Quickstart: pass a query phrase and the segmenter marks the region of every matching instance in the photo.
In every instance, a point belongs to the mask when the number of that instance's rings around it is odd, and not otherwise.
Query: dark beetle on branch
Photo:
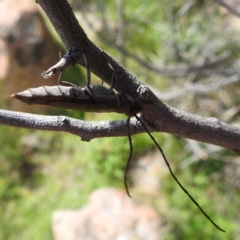
[[[11,96],[20,100],[28,104],[39,104],[62,108],[81,110],[91,112],[111,112],[122,113],[128,116],[127,122],[126,124],[130,148],[130,152],[124,173],[124,183],[128,196],[131,197],[127,185],[127,171],[132,155],[133,148],[129,125],[131,116],[133,116],[140,122],[147,133],[153,141],[162,155],[165,162],[172,176],[179,186],[212,224],[221,231],[226,232],[214,222],[182,185],[174,174],[166,157],[161,148],[152,135],[148,130],[143,121],[137,114],[137,113],[141,112],[141,108],[135,105],[131,97],[126,94],[120,93],[116,94],[113,90],[114,81],[109,89],[101,85],[90,85],[90,71],[84,53],[83,55],[86,65],[88,79],[88,83],[86,87],[80,88],[68,82],[58,81],[60,85],[56,86],[45,86],[37,88],[32,88],[19,93],[12,94]],[[109,67],[114,71],[111,65],[108,63]]]
[[[16,98],[21,101],[31,105],[32,104],[39,104],[68,109],[79,110],[90,112],[111,112],[122,113],[128,115],[130,113],[132,106],[128,101],[126,101],[122,94],[117,94],[101,85],[91,85],[87,87],[83,88],[72,86],[63,86],[60,85],[56,86],[44,86],[37,88],[31,88],[22,92],[16,93],[10,96]],[[94,94],[95,98],[90,95],[90,92]]]

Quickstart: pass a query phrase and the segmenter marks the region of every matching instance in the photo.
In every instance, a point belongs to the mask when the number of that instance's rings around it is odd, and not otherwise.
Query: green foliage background
[[[77,137],[68,134],[60,133],[26,130],[0,126],[0,224],[1,228],[0,239],[8,240],[19,239],[52,239],[51,226],[52,215],[55,210],[63,208],[78,209],[87,203],[88,195],[97,188],[110,186],[124,189],[123,172],[129,151],[129,145],[125,138],[112,138],[96,139],[89,142],[83,142]],[[168,174],[160,181],[164,182],[163,189],[159,189],[159,196],[152,198],[140,190],[136,191],[135,199],[153,205],[164,218],[170,230],[164,239],[236,239],[239,235],[238,220],[239,222],[238,210],[240,206],[239,189],[235,188],[230,195],[232,186],[227,183],[223,178],[215,177],[227,165],[210,156],[206,161],[200,160],[184,169],[179,168],[179,164],[191,154],[185,151],[184,147],[185,143],[183,139],[165,134],[158,133],[154,135],[162,147],[179,179],[194,197],[216,222],[228,232],[224,234],[218,231],[208,222]],[[169,22],[169,15],[176,16],[183,5],[183,1],[137,1],[125,1],[124,13],[125,25],[125,48],[150,64],[162,62],[176,64],[181,62],[172,46],[170,39],[174,39],[176,44],[184,47],[190,59],[197,55],[210,37],[218,40],[219,46],[218,51],[219,55],[226,47],[237,45],[228,34],[222,34],[220,24],[224,19],[219,10],[211,1],[195,1],[195,5],[184,15],[176,26],[177,30],[172,27],[174,20]],[[77,13],[79,4],[83,4],[86,10],[83,14],[90,12],[100,19],[104,16],[109,23],[117,24],[116,1],[102,1],[103,6],[97,1],[71,1],[73,8]],[[139,66],[132,58],[125,56],[125,64],[128,69],[144,82],[149,83],[162,90],[176,83],[176,80],[158,76],[151,71]],[[117,31],[112,30],[111,35],[104,28],[97,35],[95,42],[115,58],[120,59],[122,54],[110,43],[117,41]],[[134,161],[139,156],[156,149],[146,133],[133,137],[134,151]],[[103,120],[125,119],[126,117],[113,114],[86,114],[74,111],[64,111],[65,115],[88,120]],[[76,73],[69,70],[67,77],[72,79],[76,78]],[[239,57],[239,52],[235,54],[225,65]],[[232,154],[223,149],[221,154],[228,156]],[[57,114],[56,110],[48,110],[48,114]],[[206,19],[206,15],[211,16],[211,24]],[[163,196],[165,204],[161,206]],[[211,31],[211,36],[204,34]],[[78,70],[78,75],[85,74]],[[96,78],[92,81],[100,81]],[[229,29],[225,31],[230,33]]]

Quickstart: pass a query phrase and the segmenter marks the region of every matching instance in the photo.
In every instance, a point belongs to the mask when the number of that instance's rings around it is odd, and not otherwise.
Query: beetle
[[[107,88],[102,85],[90,85],[91,80],[90,77],[90,72],[85,55],[82,53],[85,61],[87,72],[87,87],[81,88],[69,82],[57,80],[60,85],[56,86],[44,86],[37,88],[31,88],[19,93],[12,94],[11,97],[16,98],[28,104],[40,104],[63,108],[87,111],[90,112],[110,112],[123,113],[128,116],[126,123],[128,137],[130,149],[129,155],[124,172],[124,183],[126,191],[129,197],[131,197],[128,189],[127,180],[127,170],[131,160],[133,149],[130,131],[130,118],[135,117],[142,125],[146,132],[155,144],[162,155],[170,173],[179,186],[210,222],[218,229],[223,232],[226,232],[217,225],[201,207],[198,203],[189,193],[179,181],[173,172],[169,163],[162,149],[149,131],[141,118],[137,114],[141,112],[141,108],[133,103],[131,96],[123,93],[115,93],[113,90],[113,81],[111,87]],[[108,64],[112,70],[113,68],[108,62]]]

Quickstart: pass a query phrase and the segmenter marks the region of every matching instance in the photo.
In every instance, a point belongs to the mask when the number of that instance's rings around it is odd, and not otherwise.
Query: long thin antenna
[[[209,216],[201,207],[198,203],[188,192],[179,181],[175,175],[174,174],[166,157],[162,149],[152,135],[148,130],[147,128],[141,119],[136,115],[134,115],[136,119],[140,122],[145,130],[156,145],[159,150],[160,151],[167,166],[172,176],[177,183],[180,187],[187,195],[192,201],[199,209],[212,224],[219,230],[223,232],[227,232],[226,231],[219,227]]]
[[[130,151],[127,163],[125,167],[124,174],[124,183],[126,191],[129,197],[131,198],[130,191],[129,193],[127,182],[127,172],[132,156],[133,148],[132,144],[132,140],[130,132],[130,126],[129,128],[130,122],[130,117],[128,117],[127,122],[127,131],[129,142],[130,147]]]

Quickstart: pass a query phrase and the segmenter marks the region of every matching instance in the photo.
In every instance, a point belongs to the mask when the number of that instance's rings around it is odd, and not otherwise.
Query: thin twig
[[[221,0],[215,0],[218,4],[225,8],[231,13],[240,18],[240,13],[237,9],[236,11],[236,6],[232,6],[226,3],[225,1]]]

